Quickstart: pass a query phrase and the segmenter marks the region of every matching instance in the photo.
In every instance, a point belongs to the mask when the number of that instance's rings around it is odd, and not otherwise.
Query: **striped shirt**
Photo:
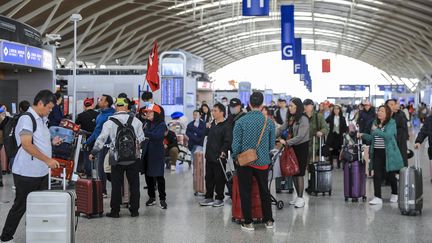
[[[374,136],[374,148],[377,149],[385,149],[385,145],[384,138],[378,136]],[[378,127],[377,129],[379,129]]]

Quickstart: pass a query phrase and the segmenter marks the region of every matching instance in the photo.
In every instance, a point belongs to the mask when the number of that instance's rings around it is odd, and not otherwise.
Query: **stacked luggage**
[[[61,121],[59,126],[50,127],[51,138],[60,137],[62,142],[60,145],[52,146],[52,157],[58,161],[60,165],[66,168],[66,179],[69,181],[77,181],[78,177],[75,173],[77,169],[82,140],[83,136],[80,130],[80,126],[77,125],[69,120],[65,119]],[[58,168],[59,169],[53,169],[52,176],[57,179],[61,178],[62,169]]]
[[[332,192],[332,164],[324,159],[322,156],[322,145],[323,147],[322,137],[318,140],[320,141],[319,154],[319,159],[314,162],[308,166],[308,193],[317,196],[320,192],[324,196],[326,192],[330,196]],[[315,157],[315,138],[314,136],[313,141],[313,153]]]
[[[414,157],[415,157],[415,165],[410,167],[406,167],[401,169],[400,174],[398,200],[399,204],[399,208],[402,215],[419,215],[422,213],[423,203],[423,190],[422,171],[420,167],[419,156],[417,151]]]
[[[345,134],[344,144],[342,150],[342,159],[344,163],[344,191],[345,201],[352,199],[353,202],[357,202],[361,198],[365,202],[367,198],[366,195],[366,162],[362,158],[362,143],[360,139],[357,141],[357,145],[353,143],[349,134]]]

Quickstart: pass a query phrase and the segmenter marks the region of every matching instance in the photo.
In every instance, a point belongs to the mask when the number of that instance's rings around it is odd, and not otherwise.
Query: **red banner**
[[[330,59],[323,59],[322,62],[322,72],[325,73],[330,73],[331,68],[330,67]]]

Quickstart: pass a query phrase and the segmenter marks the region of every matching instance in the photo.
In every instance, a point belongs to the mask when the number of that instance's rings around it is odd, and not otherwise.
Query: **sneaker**
[[[248,224],[242,223],[241,225],[241,229],[249,231],[254,231],[255,229],[253,223]]]
[[[377,197],[374,197],[370,202],[369,200],[369,204],[372,205],[382,205],[383,203],[382,199]]]
[[[392,194],[390,198],[390,202],[393,203],[397,203],[398,201],[398,195],[396,194]]]
[[[200,203],[201,206],[213,206],[214,202],[214,200],[212,199],[206,198],[208,199],[205,199],[202,201]]]
[[[160,207],[163,209],[167,209],[167,204],[165,200],[161,200],[160,203]]]
[[[295,208],[303,208],[305,205],[305,200],[302,198],[297,198],[297,200],[295,204]]]
[[[222,200],[215,200],[212,206],[215,207],[220,207],[224,206],[224,201]]]
[[[120,218],[119,213],[109,212],[111,213],[107,213],[106,216],[112,218],[119,218],[119,216]]]
[[[107,193],[103,193],[102,196],[103,194],[103,198],[108,198],[108,197]]]
[[[156,202],[155,198],[151,198],[146,202],[146,206],[152,206],[156,204]]]
[[[295,205],[297,201],[297,198],[293,199],[293,200],[289,202],[289,205]]]
[[[274,222],[273,221],[269,221],[265,223],[265,227],[268,229],[273,229],[274,227]]]
[[[138,217],[139,216],[139,212],[137,211],[135,212],[131,212],[131,217]]]
[[[170,169],[171,167],[171,171],[176,171],[176,166],[175,165],[171,165]]]

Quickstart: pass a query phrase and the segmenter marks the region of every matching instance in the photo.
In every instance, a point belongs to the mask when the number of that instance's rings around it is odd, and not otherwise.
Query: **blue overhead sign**
[[[294,5],[282,5],[281,8],[281,38],[282,42],[281,44],[282,56],[282,60],[293,60],[294,58]]]
[[[406,91],[405,86],[406,85],[378,85],[379,90],[382,91],[393,92],[404,93]]]
[[[0,41],[0,46],[1,50],[0,55],[0,62],[12,64],[28,66],[46,69],[51,70],[53,69],[53,57],[51,52],[47,50],[42,49],[31,46],[5,41]]]
[[[43,53],[42,49],[31,47],[27,47],[26,57],[27,61],[27,65],[38,67],[42,67],[43,57]]]
[[[340,89],[338,90],[343,91],[365,91],[367,85],[340,85]]]
[[[269,0],[244,0],[242,1],[243,5],[243,16],[268,16],[269,14]]]
[[[294,74],[300,74],[301,72],[301,59],[302,43],[301,38],[295,38],[294,51]]]
[[[3,42],[2,49],[2,54],[3,58],[2,61],[5,62],[15,64],[19,64],[24,65],[26,64],[25,51],[25,46],[23,45],[13,43],[9,42]]]

